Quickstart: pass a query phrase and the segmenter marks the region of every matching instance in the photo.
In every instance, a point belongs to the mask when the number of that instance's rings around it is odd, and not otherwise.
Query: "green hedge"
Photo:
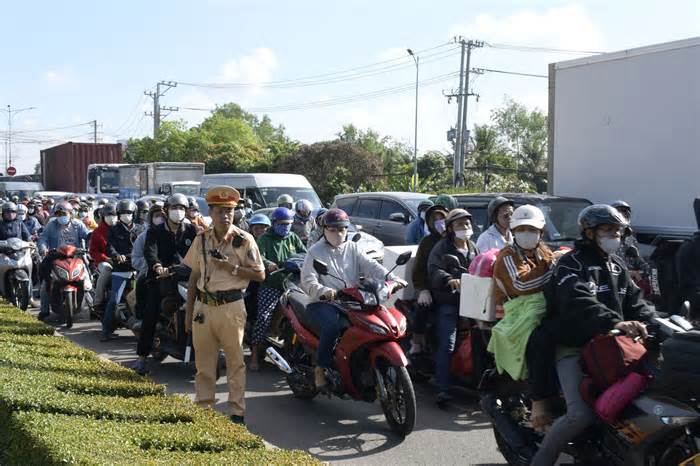
[[[32,316],[4,303],[0,303],[0,464],[179,464],[318,464],[316,460],[303,452],[267,449],[261,438],[230,422],[225,416],[196,406],[185,397],[166,395],[163,386],[155,384],[130,370],[105,360],[61,337],[53,336],[53,328],[35,320]]]

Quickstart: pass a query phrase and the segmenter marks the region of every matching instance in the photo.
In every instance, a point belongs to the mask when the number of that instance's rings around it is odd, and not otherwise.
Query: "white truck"
[[[549,163],[548,189],[550,194],[585,198],[600,204],[622,199],[631,204],[633,211],[632,223],[641,240],[683,238],[697,230],[692,205],[695,198],[700,197],[700,37],[550,64],[549,71]]]
[[[155,162],[150,163],[123,165],[119,167],[119,198],[136,198],[147,195],[160,194],[169,188],[172,192],[172,182],[191,182],[198,183],[204,174],[205,167],[204,163],[194,162]]]

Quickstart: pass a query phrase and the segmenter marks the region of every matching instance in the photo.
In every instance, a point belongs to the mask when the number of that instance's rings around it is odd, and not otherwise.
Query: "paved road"
[[[246,421],[249,429],[276,447],[305,450],[321,460],[337,464],[361,464],[502,465],[506,463],[496,448],[491,430],[474,399],[460,398],[447,410],[438,409],[434,404],[432,391],[428,385],[417,385],[418,419],[414,432],[401,443],[388,429],[378,404],[322,398],[306,402],[293,398],[281,373],[271,364],[262,364],[260,372],[248,372],[246,400],[247,404]],[[99,343],[99,324],[95,322],[78,322],[70,331],[59,327],[58,331],[79,344],[121,364],[130,365],[135,359],[136,338],[129,332],[121,329],[119,339],[108,343]],[[152,364],[152,379],[166,385],[169,393],[193,395],[194,390],[193,369],[168,357],[162,364]],[[223,376],[217,383],[217,409],[222,409],[226,398],[226,380]]]

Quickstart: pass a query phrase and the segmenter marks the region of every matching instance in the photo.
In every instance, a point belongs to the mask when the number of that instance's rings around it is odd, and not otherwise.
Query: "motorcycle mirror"
[[[361,234],[358,232],[352,237],[351,241],[355,243],[359,242],[361,238]]]
[[[396,265],[399,266],[405,265],[410,260],[412,256],[412,252],[411,251],[407,251],[403,253],[397,258]]]
[[[684,301],[681,307],[681,310],[680,315],[686,319],[690,317],[691,306],[689,301]]]
[[[313,263],[313,267],[316,272],[320,275],[323,276],[328,275],[328,268],[327,264],[323,262],[316,259],[314,259]]]

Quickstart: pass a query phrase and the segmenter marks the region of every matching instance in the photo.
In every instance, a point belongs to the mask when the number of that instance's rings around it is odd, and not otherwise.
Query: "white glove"
[[[419,294],[417,301],[419,305],[424,306],[430,306],[432,303],[432,298],[431,294],[429,290],[422,290]]]

